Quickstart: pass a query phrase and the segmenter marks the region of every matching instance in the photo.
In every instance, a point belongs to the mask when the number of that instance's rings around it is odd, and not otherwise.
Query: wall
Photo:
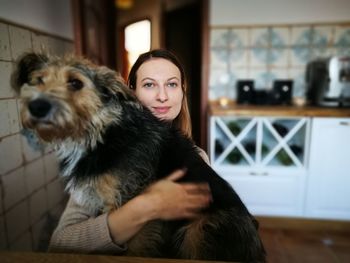
[[[51,34],[39,33],[34,28],[35,24],[31,23],[30,28],[18,26],[26,21],[22,18],[14,24],[0,18],[0,76],[1,80],[0,91],[0,214],[0,250],[27,250],[44,251],[47,247],[48,241],[66,202],[62,181],[58,175],[58,164],[52,149],[45,147],[39,143],[31,133],[22,129],[19,118],[19,104],[10,88],[10,76],[14,61],[22,52],[32,50],[46,50],[53,54],[59,55],[64,53],[73,51],[73,42],[65,38],[57,37],[57,35],[70,35],[59,31],[50,31]],[[6,13],[2,5],[4,1],[1,1],[1,14]],[[24,5],[28,2],[38,3],[35,1],[20,1]],[[48,18],[43,16],[42,24],[46,23]],[[36,22],[40,22],[40,17],[36,17]],[[45,28],[40,27],[40,31]]]
[[[43,0],[32,0],[28,1],[24,0],[0,0],[0,17],[4,20],[18,24],[44,32],[50,33],[73,40],[73,36],[72,17],[70,0],[51,1]]]
[[[212,101],[223,96],[232,99],[236,99],[236,84],[238,79],[254,79],[256,89],[271,89],[274,79],[290,79],[294,81],[293,93],[294,97],[304,97],[306,88],[305,83],[305,66],[309,61],[319,57],[326,57],[334,55],[350,55],[350,13],[345,10],[350,10],[350,1],[344,0],[338,0],[330,2],[324,0],[290,1],[264,0],[266,1],[253,0],[241,1],[211,0],[210,5],[210,71],[209,96]],[[314,10],[317,5],[317,12]]]
[[[278,24],[283,24],[316,23],[348,21],[350,20],[350,1],[346,0],[336,0],[332,1],[326,0],[262,0],[247,0],[243,1],[239,0],[210,0],[210,26],[229,25],[237,25]]]

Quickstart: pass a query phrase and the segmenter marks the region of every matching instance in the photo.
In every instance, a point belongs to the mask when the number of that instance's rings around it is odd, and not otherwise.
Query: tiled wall
[[[46,50],[52,54],[62,54],[67,51],[73,51],[72,41],[34,32],[32,30],[8,24],[0,21],[0,77],[1,81],[0,88],[0,250],[45,250],[52,230],[65,204],[66,198],[64,194],[62,182],[58,176],[58,163],[52,150],[44,147],[36,141],[32,134],[22,128],[20,123],[18,110],[19,104],[10,88],[10,76],[14,61],[22,52],[32,50]]]
[[[210,71],[209,98],[213,100],[223,96],[228,97],[232,99],[236,99],[236,81],[239,79],[255,79],[255,89],[268,89],[272,87],[273,80],[278,79],[294,79],[293,96],[305,97],[305,80],[304,73],[307,62],[318,57],[327,57],[333,55],[350,55],[350,23],[336,23],[334,24],[302,25],[281,25],[259,26],[242,26],[212,27],[210,31]]]

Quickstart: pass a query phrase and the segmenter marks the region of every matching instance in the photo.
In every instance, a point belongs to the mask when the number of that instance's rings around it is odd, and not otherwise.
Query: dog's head
[[[98,66],[85,59],[72,56],[67,56],[63,58],[51,57],[44,54],[32,53],[26,53],[19,58],[11,78],[12,87],[21,99],[21,119],[24,127],[35,130],[39,137],[46,141],[55,141],[70,138],[74,140],[84,139],[91,136],[98,137],[103,130],[109,123],[118,121],[121,112],[120,101],[135,101],[134,95],[127,87],[119,74],[105,67]]]

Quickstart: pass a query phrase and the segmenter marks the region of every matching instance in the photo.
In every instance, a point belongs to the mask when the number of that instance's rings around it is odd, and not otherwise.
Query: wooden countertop
[[[350,108],[338,108],[307,106],[296,106],[292,105],[288,106],[280,105],[272,106],[268,105],[238,105],[233,102],[229,102],[227,106],[223,107],[217,101],[209,103],[209,115],[213,115],[228,116],[232,115],[239,116],[286,116],[293,117],[291,116],[300,117],[350,117]]]
[[[172,259],[145,258],[135,257],[116,256],[96,255],[70,254],[45,253],[27,252],[18,252],[0,251],[0,263],[25,263],[40,262],[57,263],[61,262],[68,263],[80,263],[84,262],[89,263],[146,263],[144,262],[151,263],[214,263],[219,261],[206,261],[194,260]]]

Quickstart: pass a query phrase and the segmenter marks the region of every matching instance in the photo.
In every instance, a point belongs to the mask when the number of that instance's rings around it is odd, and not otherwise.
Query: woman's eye
[[[178,86],[176,82],[171,82],[167,84],[169,85],[168,86],[172,88],[176,88]]]
[[[145,83],[143,86],[143,87],[148,88],[152,88],[154,86],[153,83]]]
[[[79,90],[83,88],[83,82],[81,80],[77,79],[69,79],[68,84],[71,89],[75,90]]]

